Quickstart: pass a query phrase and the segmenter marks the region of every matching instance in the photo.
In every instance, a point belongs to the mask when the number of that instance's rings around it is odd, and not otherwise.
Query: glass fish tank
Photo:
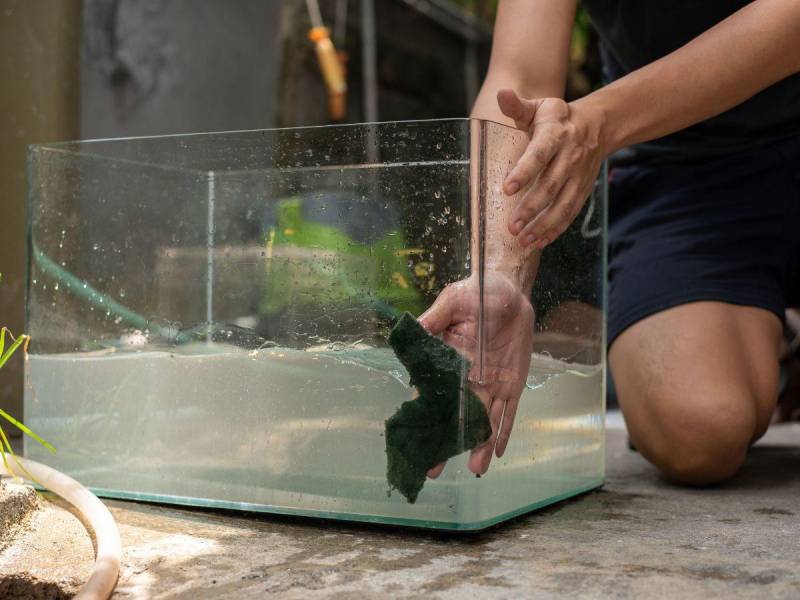
[[[528,143],[525,133],[487,120],[452,119],[69,142],[30,147],[27,330],[32,338],[26,360],[25,423],[57,448],[55,456],[26,439],[25,455],[70,474],[102,497],[455,530],[477,530],[600,486],[604,477],[605,350],[604,291],[606,190],[604,172],[571,228],[538,255],[520,245],[506,228],[511,209],[528,190],[505,197],[501,183]]]

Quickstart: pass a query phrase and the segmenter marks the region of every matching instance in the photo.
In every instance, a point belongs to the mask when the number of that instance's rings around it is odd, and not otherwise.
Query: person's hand
[[[503,192],[510,196],[528,188],[511,214],[507,228],[525,246],[533,245],[540,250],[561,235],[580,212],[592,190],[605,154],[600,141],[600,118],[586,112],[579,104],[566,102],[560,98],[522,99],[511,89],[498,91],[497,100],[502,113],[514,120],[516,127],[528,133],[530,140],[524,152],[504,181]]]
[[[441,335],[442,339],[470,360],[472,367],[469,377],[472,388],[487,408],[493,433],[484,444],[472,450],[468,465],[472,473],[481,474],[487,472],[493,452],[501,458],[507,446],[520,396],[527,380],[532,353],[534,312],[528,296],[506,276],[492,271],[484,277],[484,346],[482,366],[478,363],[478,330],[480,311],[480,290],[476,276],[447,286],[429,309],[418,320],[432,335]],[[444,463],[429,471],[428,476],[435,478],[443,471]]]

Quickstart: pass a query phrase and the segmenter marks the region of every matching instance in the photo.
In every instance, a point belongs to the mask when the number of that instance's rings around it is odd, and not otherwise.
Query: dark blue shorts
[[[767,309],[783,320],[786,306],[800,306],[800,136],[734,156],[710,160],[702,164],[630,166],[612,169],[609,179],[609,344],[628,327],[647,316],[678,305],[696,301],[718,301]]]

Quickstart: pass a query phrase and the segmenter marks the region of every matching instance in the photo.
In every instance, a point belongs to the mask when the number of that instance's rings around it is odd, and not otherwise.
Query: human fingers
[[[446,462],[442,462],[437,465],[431,469],[427,472],[427,476],[432,479],[435,479],[439,477],[443,471],[446,465]]]
[[[569,180],[564,186],[554,201],[528,224],[519,234],[520,239],[528,244],[533,243],[537,249],[541,249],[551,243],[565,231],[580,212],[591,190],[581,185],[575,180]]]
[[[512,89],[500,89],[497,94],[498,105],[502,113],[513,120],[517,128],[528,131],[535,115],[539,102],[535,100],[528,100],[521,97]]]
[[[491,428],[491,434],[487,441],[478,447],[472,450],[468,463],[468,468],[474,473],[478,475],[482,475],[488,470],[492,457],[496,443],[498,430],[502,416],[504,402],[499,399],[494,399],[489,410],[489,417]]]
[[[472,362],[474,362],[477,343],[476,338],[454,331],[459,327],[447,329],[442,335],[442,339],[446,344],[454,349],[461,355],[465,357]]]
[[[504,404],[505,406],[499,433],[498,432],[497,441],[495,448],[495,453],[498,458],[502,457],[506,450],[510,437],[519,401],[518,397],[508,400]]]
[[[455,319],[455,314],[459,308],[456,294],[452,285],[445,287],[428,310],[423,313],[418,319],[421,325],[432,335],[438,335],[447,329]]]
[[[556,199],[568,180],[570,173],[568,161],[560,160],[559,152],[540,174],[533,185],[529,187],[510,215],[508,230],[514,235],[519,235],[526,225],[542,212]],[[534,241],[520,235],[520,242],[526,246]]]
[[[525,150],[515,165],[504,180],[503,187],[504,193],[509,196],[516,194],[519,190],[534,182],[539,175],[548,165],[559,149],[560,143],[557,131],[558,125],[551,123],[544,123],[536,126],[532,133],[531,138]]]

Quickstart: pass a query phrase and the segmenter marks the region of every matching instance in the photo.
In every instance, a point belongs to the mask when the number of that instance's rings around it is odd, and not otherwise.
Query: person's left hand
[[[599,118],[590,114],[578,103],[567,103],[560,98],[525,99],[518,96],[512,89],[498,91],[498,103],[502,113],[514,120],[516,127],[528,133],[530,140],[524,152],[504,181],[503,191],[510,196],[528,187],[509,219],[508,229],[525,246],[533,245],[540,250],[561,235],[580,212],[592,190],[604,157],[600,136],[601,125]]]
[[[490,272],[485,275],[483,295],[476,276],[448,285],[433,304],[418,320],[431,335],[441,335],[443,341],[456,349],[472,363],[472,370],[469,375],[472,390],[484,404],[490,421],[492,433],[486,442],[472,450],[467,467],[477,475],[487,472],[493,453],[502,458],[508,444],[517,407],[527,379],[532,354],[534,313],[529,296],[507,277],[497,272]],[[443,471],[444,463],[429,470],[429,477],[436,478]],[[481,324],[483,328],[484,342],[481,354],[478,345]]]

